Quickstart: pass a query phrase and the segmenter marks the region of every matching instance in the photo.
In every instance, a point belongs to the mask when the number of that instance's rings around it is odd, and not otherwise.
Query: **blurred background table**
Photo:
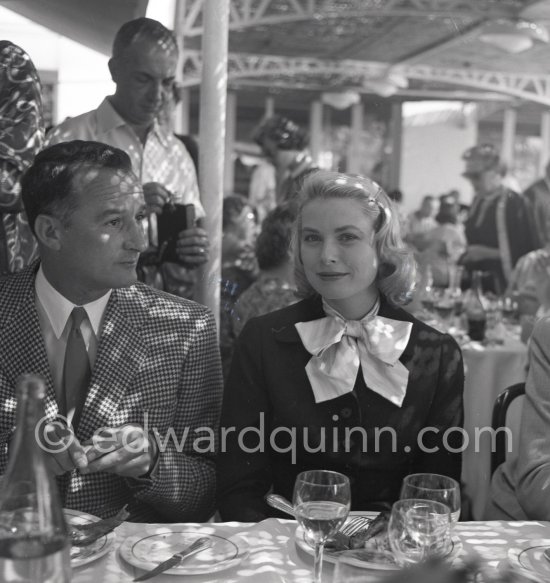
[[[491,427],[492,408],[498,394],[510,385],[526,380],[527,347],[516,337],[507,337],[502,345],[484,346],[475,342],[466,343],[462,347],[465,369],[464,407],[465,411],[464,427],[469,437],[469,445],[463,455],[462,479],[465,493],[470,500],[472,519],[481,520],[489,497],[490,481],[490,464],[491,442],[489,433],[485,433],[476,441],[476,430],[485,427]]]

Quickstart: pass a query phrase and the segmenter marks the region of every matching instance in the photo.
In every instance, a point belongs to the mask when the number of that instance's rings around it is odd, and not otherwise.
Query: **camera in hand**
[[[195,209],[193,204],[182,204],[168,203],[164,205],[162,213],[157,217],[158,233],[158,262],[171,262],[178,263],[179,261],[176,249],[177,241],[179,233],[184,230],[193,227],[195,223]]]

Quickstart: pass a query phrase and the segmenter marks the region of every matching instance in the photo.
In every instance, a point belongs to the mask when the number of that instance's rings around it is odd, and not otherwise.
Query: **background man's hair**
[[[141,40],[145,40],[158,43],[159,47],[165,50],[177,50],[177,42],[174,33],[156,20],[144,17],[140,17],[123,24],[116,34],[114,39],[112,51],[112,58],[120,58],[124,53],[132,44]]]
[[[78,187],[75,179],[81,170],[90,168],[120,170],[126,173],[132,172],[131,160],[125,152],[119,149],[99,142],[76,140],[53,145],[43,150],[36,156],[32,165],[23,176],[21,182],[21,191],[23,203],[28,217],[29,224],[33,232],[36,218],[40,214],[52,215],[65,220],[75,207],[75,199],[74,194]]]

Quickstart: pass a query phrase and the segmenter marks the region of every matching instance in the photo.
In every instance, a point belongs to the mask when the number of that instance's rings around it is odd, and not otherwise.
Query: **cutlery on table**
[[[117,514],[116,516],[88,523],[80,524],[69,524],[69,532],[72,545],[77,546],[85,546],[90,544],[102,537],[108,534],[121,524],[128,518],[129,514],[126,504]]]
[[[360,515],[356,516],[351,516],[340,529],[336,534],[334,538],[343,546],[349,546],[349,540],[351,536],[361,531],[365,530],[372,521]],[[292,503],[282,495],[270,493],[270,494],[265,495],[264,499],[268,505],[293,517],[296,517]],[[367,524],[364,523],[368,520]]]
[[[168,570],[169,569],[178,565],[187,557],[202,551],[208,548],[212,545],[212,540],[208,537],[201,537],[186,547],[158,565],[150,571],[132,580],[137,583],[138,582],[145,581]]]
[[[276,494],[272,493],[265,495],[264,499],[269,506],[289,515],[294,518],[296,517],[292,503],[283,496]]]

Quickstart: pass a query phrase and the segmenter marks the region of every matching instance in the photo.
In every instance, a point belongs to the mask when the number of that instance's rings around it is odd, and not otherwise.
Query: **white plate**
[[[170,531],[159,533],[148,536],[132,536],[125,539],[119,550],[123,559],[131,565],[147,571],[151,570],[164,561],[190,544],[198,538],[206,536],[212,540],[212,547],[187,558],[179,565],[166,571],[165,574],[174,575],[189,575],[211,573],[229,569],[239,564],[248,554],[248,544],[243,538],[237,535],[226,537],[220,534],[201,533],[200,531]]]
[[[73,568],[85,565],[107,554],[113,545],[116,537],[114,530],[94,542],[88,545],[80,547],[73,545],[70,552],[71,564]],[[85,524],[100,521],[99,517],[86,513],[71,509],[64,509],[64,514],[68,525],[75,524]]]
[[[508,559],[512,567],[519,570],[523,575],[532,579],[536,576],[536,580],[546,582],[550,580],[550,561],[544,557],[544,551],[550,547],[550,538],[538,539],[528,541],[508,550]]]
[[[399,569],[398,565],[382,562],[375,562],[363,560],[362,558],[356,558],[349,555],[349,563],[355,566],[366,569],[395,570]],[[314,556],[314,549],[312,544],[308,540],[305,532],[300,525],[296,528],[295,541],[298,547],[309,555]],[[455,558],[462,548],[462,543],[458,537],[452,536],[452,547],[446,558],[451,560]],[[339,552],[326,549],[323,555],[323,559],[331,563],[336,564],[338,560]],[[372,520],[378,513],[364,513],[359,512],[355,513],[350,513],[349,519],[358,514],[363,515]]]

